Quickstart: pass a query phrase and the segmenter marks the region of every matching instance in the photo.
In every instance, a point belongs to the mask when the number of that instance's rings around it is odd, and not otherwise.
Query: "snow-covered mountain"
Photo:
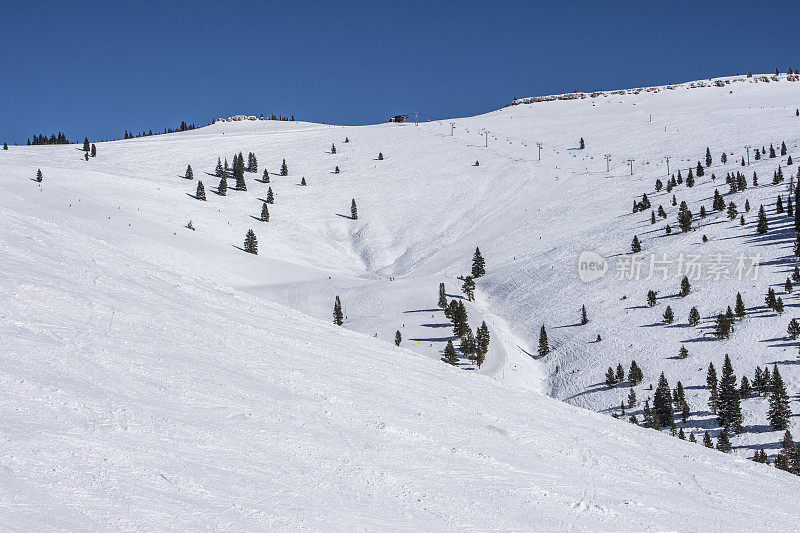
[[[745,432],[732,438],[731,456],[608,417],[628,395],[629,386],[605,387],[605,368],[636,359],[646,378],[636,389],[638,416],[660,373],[684,385],[692,413],[682,430],[716,437],[719,427],[707,407],[706,366],[730,354],[737,377],[776,362],[788,386],[794,412],[800,412],[797,343],[786,338],[787,322],[797,313],[797,296],[783,291],[793,266],[791,220],[773,206],[779,193],[786,197],[800,134],[800,85],[784,76],[677,85],[670,89],[586,94],[585,98],[530,100],[481,116],[437,122],[346,127],[294,122],[231,120],[188,132],[97,144],[97,157],[85,161],[77,145],[15,147],[0,152],[1,287],[2,386],[0,390],[0,525],[9,530],[142,529],[310,529],[771,530],[793,530],[798,519],[798,477],[747,460],[757,448],[776,454],[782,434],[766,427],[766,398],[742,399]],[[436,305],[439,282],[456,298],[477,245],[485,258],[487,275],[477,280],[476,302],[465,302],[473,330],[485,319],[493,336],[485,365],[454,368],[439,360],[452,328]],[[679,298],[678,257],[699,253],[706,268],[715,254],[751,257],[759,253],[756,278],[693,279],[690,295]],[[246,174],[247,190],[215,195],[217,159],[240,153],[257,155],[259,172]],[[706,335],[717,313],[734,304],[738,290],[749,310],[728,341]],[[704,158],[708,146],[714,162],[690,189],[682,183],[670,193],[654,191],[654,181],[680,169],[683,175]],[[609,264],[605,277],[586,283],[576,268],[583,251],[594,251]],[[641,279],[619,279],[635,233],[643,242]],[[710,208],[715,187],[744,212],[745,226]],[[726,172],[758,173],[759,186],[728,195]],[[694,232],[680,233],[672,193],[695,213]],[[649,211],[630,213],[644,192],[669,215],[651,226]],[[763,308],[764,296],[771,285],[787,305],[782,317]],[[670,261],[667,279],[647,278],[651,253]],[[754,161],[754,148],[783,142],[788,155]],[[756,212],[762,203],[770,217],[770,232],[756,235]],[[552,352],[539,359],[536,348],[541,325],[547,328]],[[240,250],[248,228],[258,236],[258,256]],[[336,295],[345,307],[344,328],[330,323]],[[275,195],[268,223],[258,220],[269,187]],[[698,328],[684,325],[691,306],[704,317]],[[660,324],[667,304],[676,312],[675,325]],[[205,184],[207,202],[193,198],[198,180]],[[647,290],[660,291],[657,306],[645,306]],[[780,164],[787,180],[773,186],[772,175]],[[587,307],[589,324],[579,325],[581,304]],[[358,221],[349,218],[352,199],[358,203]],[[676,358],[682,344],[690,350],[688,359]],[[739,164],[750,145],[750,166]],[[290,175],[277,175],[284,158]],[[182,177],[191,163],[195,180]]]

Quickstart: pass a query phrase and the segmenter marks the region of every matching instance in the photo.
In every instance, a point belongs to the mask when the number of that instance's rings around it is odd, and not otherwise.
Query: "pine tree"
[[[589,322],[588,319],[586,310],[585,305],[582,305],[581,312],[581,319],[580,321],[581,325],[585,325]]]
[[[446,309],[448,304],[446,297],[445,287],[444,283],[440,283],[439,286],[438,307],[442,309]]]
[[[358,215],[357,206],[355,200],[356,199],[352,199],[351,206],[351,218],[352,220],[356,220],[358,219]]]
[[[335,144],[332,144],[331,149],[331,154],[335,154],[337,153],[336,150]]]
[[[35,180],[40,183],[43,181],[43,175],[41,170],[39,168],[37,171],[36,178]]]
[[[796,340],[800,334],[800,324],[796,318],[792,318],[789,323],[787,329],[787,334],[791,340]]]
[[[678,358],[679,357],[680,359],[684,359],[688,358],[689,354],[688,350],[683,344],[679,350]]]
[[[682,428],[680,428],[677,435],[680,440],[686,440],[686,438]]]
[[[87,137],[85,137],[83,144],[83,151],[85,152],[89,152],[90,150],[90,144]]]
[[[252,229],[249,229],[246,235],[244,242],[244,251],[248,253],[256,255],[258,254],[258,245],[256,236]]]
[[[615,378],[618,383],[624,382],[625,378],[625,374],[624,369],[620,363],[618,363],[615,374]]]
[[[219,196],[226,196],[227,190],[227,178],[225,174],[223,173],[220,179],[217,192]]]
[[[550,351],[546,330],[544,325],[542,325],[540,331],[538,350],[539,357],[543,357],[547,355]]]
[[[6,142],[4,142],[3,146],[3,150],[8,150],[8,146]]]
[[[672,395],[667,381],[662,371],[659,380],[658,385],[654,393],[653,402],[653,409],[659,420],[662,426],[667,425],[673,420],[673,412]]]
[[[194,176],[193,177],[193,172],[191,166],[192,165],[188,165],[185,174],[185,179],[189,180],[193,180]]]
[[[473,301],[474,299],[475,283],[472,276],[467,276],[464,280],[462,287],[462,291],[467,297],[468,301]]]
[[[674,321],[674,314],[671,308],[671,306],[667,306],[667,307],[663,315],[663,319],[666,324],[672,324]]]
[[[471,328],[467,325],[465,327],[465,332],[463,336],[461,336],[461,340],[459,348],[463,355],[467,357],[468,359],[473,360],[476,349],[475,339],[472,332]]]
[[[703,445],[708,448],[714,448],[713,443],[709,434],[707,430],[706,432],[705,430],[703,440]]]
[[[682,232],[687,232],[691,231],[692,221],[693,216],[687,205],[685,201],[682,201],[679,208],[678,217],[678,222]]]
[[[474,252],[471,272],[474,279],[480,278],[485,275],[485,263],[480,252],[479,248],[476,247],[475,254]]]
[[[97,153],[96,145],[93,142],[91,145],[91,157],[96,157]]]
[[[581,150],[585,149],[585,143],[583,138],[581,137],[579,142],[579,146]]]
[[[444,356],[441,360],[454,366],[458,366],[459,360],[456,351],[453,345],[451,340],[448,340],[446,346],[444,350]]]
[[[776,157],[776,153],[773,144],[770,144],[769,155],[770,158],[774,158]]]
[[[634,235],[634,236],[631,247],[632,253],[637,253],[641,252],[641,244],[638,238],[638,236]]]
[[[305,177],[302,177],[301,180],[300,185],[302,186],[306,186],[307,184]]]
[[[333,315],[333,323],[338,326],[343,326],[343,317],[344,317],[341,304],[340,297],[336,295],[334,304]]]
[[[712,163],[712,159],[710,151],[708,147],[707,147],[705,159],[706,165],[704,166],[709,167],[710,167]]]
[[[746,375],[743,375],[741,381],[739,390],[739,394],[740,398],[747,398],[751,396],[752,392],[750,383]]]
[[[792,281],[795,283],[800,283],[800,270],[796,265],[792,274]]]
[[[631,387],[627,398],[627,403],[628,409],[632,409],[633,408],[637,405],[637,401],[636,394],[634,388]]]
[[[714,335],[719,339],[725,339],[729,338],[732,327],[729,319],[723,314],[718,314],[715,322],[714,331]]]
[[[769,408],[767,416],[769,423],[773,430],[786,430],[792,416],[789,404],[789,400],[784,383],[776,365],[774,365],[772,374],[770,395],[769,402]]]
[[[268,173],[267,169],[264,169],[262,177],[262,183],[270,183],[269,173]]]
[[[701,318],[699,313],[696,307],[692,307],[689,314],[689,318],[688,321],[689,325],[693,327],[698,325],[700,322]]]
[[[726,430],[730,430],[736,433],[741,433],[742,429],[742,416],[740,404],[739,391],[737,387],[737,380],[729,357],[726,353],[719,385],[719,394],[718,417],[719,422]]]
[[[400,345],[402,341],[402,336],[399,330],[397,330],[395,336],[395,342],[396,346],[400,346]]]
[[[262,205],[260,220],[264,222],[268,222],[269,220],[269,212],[268,207],[266,202],[263,202]]]
[[[787,148],[785,142],[782,142],[781,145],[780,154],[781,156],[785,156],[787,153]]]
[[[729,440],[727,430],[723,428],[723,431],[719,434],[717,442],[716,449],[724,453],[731,453],[731,444]]]
[[[378,159],[379,160],[383,160],[384,158],[383,154],[379,152],[377,160]]]
[[[285,159],[283,159],[280,171],[280,175],[283,176],[288,176],[288,167]]]
[[[643,379],[643,374],[640,368],[634,359],[631,363],[628,373],[628,378],[632,385],[637,385],[641,383]]]
[[[657,291],[649,290],[647,294],[647,304],[649,307],[653,307],[656,305],[657,299]]]
[[[691,286],[689,281],[688,276],[684,276],[681,282],[680,295],[681,297],[685,297],[689,295],[691,291]]]
[[[274,204],[274,195],[270,186],[268,189],[266,196],[266,203],[270,204]]]
[[[490,341],[490,336],[488,328],[484,320],[477,330],[475,339],[476,349],[476,361],[479,368],[483,362],[486,354],[487,354]]]
[[[738,215],[738,210],[736,204],[732,201],[728,203],[727,211],[727,215],[730,220],[734,220]]]
[[[615,372],[612,367],[608,367],[605,378],[605,383],[608,388],[612,388],[617,384]]]
[[[197,187],[195,197],[199,200],[206,201],[206,197],[204,187],[202,181],[199,181]]]
[[[339,174],[340,172],[340,170],[338,166],[336,166],[334,172],[335,174]]]
[[[781,297],[778,297],[776,301],[774,310],[778,315],[782,315],[782,314],[784,310],[784,305]]]
[[[222,177],[223,173],[223,169],[222,165],[221,160],[222,159],[218,158],[218,162],[215,169],[215,176],[218,177]]]
[[[737,318],[741,319],[746,316],[746,310],[740,293],[737,292],[735,308],[735,314]]]
[[[716,371],[712,363],[710,363],[708,368],[707,377],[707,383],[710,393],[710,397],[708,403],[710,409],[713,414],[717,414],[718,404],[719,399],[718,396],[718,388]]]
[[[770,287],[768,290],[767,297],[766,295],[765,302],[767,306],[767,307],[774,310],[776,305],[776,295],[774,289]]]

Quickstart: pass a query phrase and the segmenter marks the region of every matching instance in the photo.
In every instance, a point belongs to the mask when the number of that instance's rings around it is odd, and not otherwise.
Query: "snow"
[[[632,200],[646,191],[655,207],[663,203],[673,227],[676,209],[652,190],[655,178],[665,174],[664,154],[684,173],[711,148],[715,164],[691,191],[682,184],[674,191],[696,214],[717,187],[725,194],[724,173],[737,170],[744,146],[786,142],[793,156],[800,136],[799,85],[781,78],[780,83],[744,83],[517,105],[484,115],[450,121],[349,127],[262,120],[222,122],[194,131],[98,144],[98,156],[84,162],[79,145],[12,147],[0,154],[2,358],[0,377],[0,528],[12,530],[251,530],[301,528],[320,530],[518,529],[557,530],[793,530],[798,519],[797,477],[746,460],[758,446],[774,455],[780,434],[764,429],[764,398],[744,399],[745,423],[752,431],[733,438],[734,454],[727,455],[598,414],[618,405],[629,389],[601,386],[606,367],[636,359],[646,374],[637,396],[664,371],[672,384],[682,379],[693,413],[686,430],[717,430],[705,404],[705,367],[730,353],[737,375],[778,360],[796,411],[800,377],[793,362],[798,347],[784,339],[786,324],[796,311],[796,295],[781,294],[793,237],[773,231],[766,238],[754,236],[755,209],[763,202],[778,228],[772,204],[797,168],[783,166],[787,182],[770,185],[777,160],[750,161],[762,186],[732,195],[740,208],[750,199],[746,227],[713,214],[692,234],[663,236],[663,222],[650,227],[649,212],[630,214]],[[674,295],[680,280],[616,281],[613,262],[628,251],[634,232],[643,240],[644,252],[675,255],[697,249],[705,232],[704,253],[761,251],[764,263],[757,281],[697,281],[687,299],[671,298],[678,325],[657,325],[666,303],[642,309],[647,289]],[[473,330],[485,319],[493,332],[491,350],[481,370],[452,368],[438,360],[450,330],[436,304],[438,283],[456,296],[476,245],[486,258],[487,276],[478,280],[477,301],[467,305]],[[705,319],[732,303],[740,290],[751,312],[727,341],[694,341],[702,333],[680,325],[693,305]],[[214,195],[216,160],[254,151],[260,172],[247,175],[248,191]],[[583,250],[595,250],[612,262],[608,275],[590,284],[579,280],[575,262]],[[270,177],[275,199],[269,224],[256,220],[268,185],[254,181],[266,166],[274,174],[285,157],[291,175]],[[758,310],[768,286],[774,284],[789,310],[781,317]],[[553,350],[544,360],[533,357],[541,324],[547,325]],[[347,316],[343,329],[331,324],[332,299],[339,294]],[[259,239],[258,257],[237,250],[251,227]],[[192,199],[197,180],[204,181],[208,202]],[[358,202],[359,221],[346,219],[352,197]],[[682,342],[691,350],[687,361],[673,358]],[[591,323],[574,326],[585,302]],[[195,181],[182,179],[187,163],[194,169]],[[392,344],[396,329],[405,338],[400,349]],[[45,176],[41,185],[31,180],[39,167]],[[730,155],[727,167],[718,162],[722,149]],[[604,154],[612,154],[610,173],[605,172]],[[586,150],[572,150],[583,136]],[[545,144],[538,162],[536,141]]]

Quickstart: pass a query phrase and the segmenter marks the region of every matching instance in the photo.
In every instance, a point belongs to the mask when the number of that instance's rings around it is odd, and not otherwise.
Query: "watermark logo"
[[[605,258],[593,251],[583,251],[579,256],[577,266],[579,277],[583,282],[591,282],[603,278],[613,265],[614,279],[622,281],[634,281],[659,279],[663,280],[686,277],[691,281],[706,280],[716,281],[723,280],[758,280],[761,254],[748,255],[744,254],[732,255],[717,253],[707,255],[679,253],[674,255],[664,254],[632,254],[617,257],[611,266]]]
[[[578,259],[578,273],[579,277],[582,281],[588,283],[603,278],[608,270],[608,263],[606,259],[595,252],[586,250],[582,252]]]

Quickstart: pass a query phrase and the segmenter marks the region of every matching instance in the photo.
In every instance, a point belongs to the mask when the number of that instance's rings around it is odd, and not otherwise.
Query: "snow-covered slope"
[[[98,144],[98,158],[83,161],[80,146],[14,147],[0,153],[0,521],[6,529],[279,529],[793,530],[797,517],[797,477],[748,461],[749,446],[770,445],[780,437],[764,430],[733,439],[739,457],[704,448],[553,400],[543,392],[598,411],[617,405],[628,390],[599,387],[606,366],[636,358],[646,372],[639,399],[662,369],[671,380],[702,386],[707,362],[731,353],[738,376],[755,365],[795,357],[758,341],[785,334],[787,315],[741,322],[730,341],[689,343],[691,357],[685,361],[670,359],[684,341],[702,334],[656,323],[665,305],[639,310],[648,288],[676,293],[679,280],[580,282],[574,266],[582,249],[596,250],[607,257],[627,252],[635,232],[644,240],[644,249],[673,254],[700,246],[700,234],[709,234],[708,251],[752,250],[754,213],[745,228],[710,215],[703,228],[687,235],[662,236],[649,225],[649,213],[629,214],[633,198],[647,192],[656,207],[661,202],[675,224],[667,196],[651,194],[655,177],[665,173],[661,156],[670,154],[672,170],[701,160],[708,145],[717,157],[724,149],[735,164],[746,145],[785,141],[792,153],[800,137],[800,83],[735,85],[518,105],[479,117],[450,122],[350,127],[261,121],[227,122],[185,133]],[[469,273],[469,260],[476,245],[487,260],[487,276],[478,281],[477,302],[467,304],[473,329],[485,318],[494,336],[486,364],[479,371],[461,371],[438,361],[451,329],[436,306],[438,282],[445,282],[450,294],[459,295],[457,276]],[[758,282],[698,282],[686,301],[671,302],[681,323],[691,304],[707,317],[732,303],[738,289],[750,307],[759,304],[768,285],[784,281],[786,267],[764,269]],[[254,151],[262,167],[276,173],[284,157],[289,177],[272,176],[270,185],[247,178],[248,191],[211,192],[216,158]],[[696,212],[704,201],[710,211],[711,170],[725,193],[724,173],[741,167],[713,168],[688,192],[684,185],[673,191]],[[757,163],[762,186],[740,194],[756,208],[787,186],[768,186],[776,159]],[[711,427],[704,390],[688,388],[693,414],[686,430]],[[538,331],[544,322],[549,328],[553,353],[533,359]],[[763,399],[745,400],[746,425],[763,425]],[[276,197],[270,223],[257,221],[262,199],[270,186]],[[345,329],[329,323],[335,295],[345,304]],[[259,238],[259,256],[238,250],[249,227]],[[776,261],[790,252],[782,242],[761,246],[766,260]],[[800,376],[787,363],[780,367],[795,394]],[[198,179],[206,183],[207,203],[191,197]],[[585,302],[592,322],[571,328]],[[357,222],[345,217],[354,197],[360,208]],[[195,171],[195,181],[181,179],[188,163]],[[401,349],[392,345],[395,329],[403,333]],[[38,167],[45,173],[41,186],[31,180]],[[604,154],[612,154],[610,173],[605,172]],[[631,178],[625,159],[636,159]],[[539,162],[535,142],[545,143]]]

